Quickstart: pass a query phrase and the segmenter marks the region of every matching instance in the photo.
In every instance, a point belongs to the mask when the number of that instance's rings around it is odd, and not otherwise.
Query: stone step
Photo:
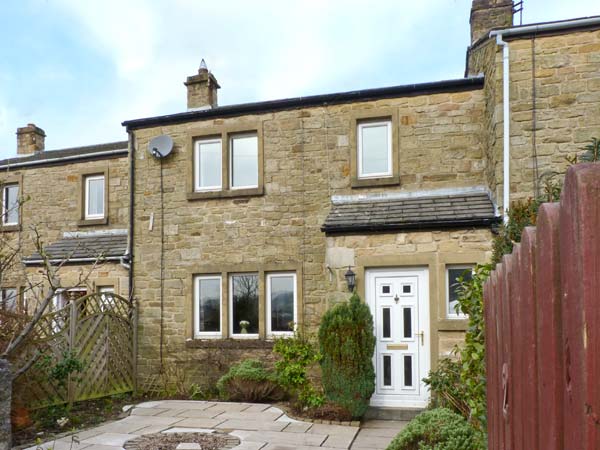
[[[382,407],[374,407],[370,406],[362,419],[390,420],[403,421],[410,421],[426,409],[423,408],[404,408]]]

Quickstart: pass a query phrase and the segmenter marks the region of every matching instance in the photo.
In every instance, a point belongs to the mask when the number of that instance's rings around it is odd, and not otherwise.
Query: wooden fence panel
[[[600,448],[600,286],[600,164],[575,165],[568,170],[560,204],[546,204],[540,208],[537,228],[528,228],[523,233],[521,244],[515,245],[512,255],[505,255],[484,287],[488,384],[488,418],[489,448],[493,450],[567,449],[588,450]]]
[[[133,391],[134,385],[135,362],[134,327],[136,315],[136,307],[126,299],[117,295],[108,293],[94,293],[72,302],[61,310],[44,315],[35,327],[30,340],[15,362],[17,367],[21,365],[37,352],[41,352],[40,361],[48,354],[54,362],[62,360],[64,353],[69,352],[83,363],[84,369],[81,373],[73,373],[65,382],[49,379],[47,371],[37,363],[14,382],[14,399],[19,403],[32,409],[50,405],[92,399],[115,394]]]
[[[563,448],[562,428],[563,424],[563,400],[562,396],[563,388],[562,333],[562,324],[560,281],[560,256],[558,243],[559,217],[559,204],[547,204],[541,205],[537,221],[537,231],[538,243],[535,257],[538,263],[536,267],[536,290],[535,301],[537,312],[537,330],[538,410],[540,414],[538,425],[539,448],[550,450],[559,450]]]

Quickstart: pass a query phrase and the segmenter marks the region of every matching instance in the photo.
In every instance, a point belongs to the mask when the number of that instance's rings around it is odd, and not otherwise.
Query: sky
[[[219,104],[223,105],[457,78],[464,76],[465,51],[469,43],[469,16],[471,0],[199,0],[3,0],[0,12],[0,159],[16,155],[16,128],[33,122],[46,131],[46,149],[65,148],[127,139],[121,121],[186,111],[185,78],[196,73],[202,57],[219,82]],[[600,14],[600,1],[594,0],[524,0],[523,24]]]

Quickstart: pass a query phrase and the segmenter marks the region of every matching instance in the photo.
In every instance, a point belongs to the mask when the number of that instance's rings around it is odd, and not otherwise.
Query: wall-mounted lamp
[[[356,274],[352,271],[350,266],[348,266],[348,270],[347,271],[344,275],[347,283],[348,289],[351,292],[353,292],[356,285]]]

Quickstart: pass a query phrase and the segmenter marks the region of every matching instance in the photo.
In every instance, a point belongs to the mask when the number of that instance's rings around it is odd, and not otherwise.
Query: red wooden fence
[[[490,450],[555,450],[559,449],[585,450],[600,449],[600,164],[587,164],[569,167],[560,203],[541,205],[536,226],[527,228],[512,254],[505,256],[484,286],[486,333],[486,350],[488,410],[488,437]]]

